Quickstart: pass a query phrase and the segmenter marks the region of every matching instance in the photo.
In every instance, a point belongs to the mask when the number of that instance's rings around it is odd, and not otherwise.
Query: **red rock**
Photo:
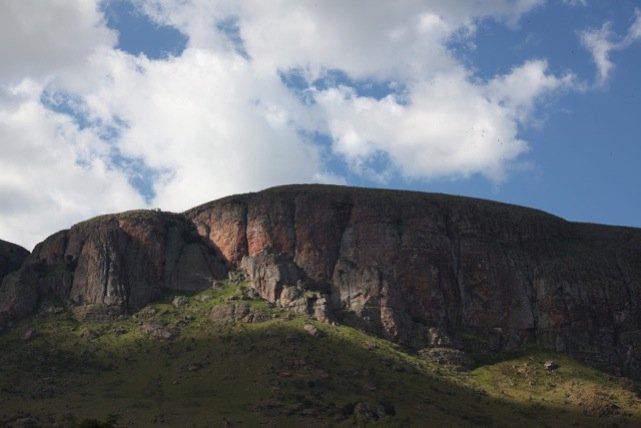
[[[571,223],[536,210],[487,201],[436,194],[326,186],[306,185],[281,187],[212,202],[185,212],[205,238],[209,239],[233,265],[249,256],[241,265],[261,295],[276,304],[300,290],[312,290],[329,303],[328,311],[337,319],[415,348],[427,345],[430,326],[449,332],[457,346],[475,352],[493,352],[514,347],[531,338],[545,346],[586,358],[597,364],[610,364],[613,360],[631,370],[640,366],[641,352],[634,343],[641,337],[641,230],[636,229]],[[293,268],[300,268],[296,278],[286,278]]]

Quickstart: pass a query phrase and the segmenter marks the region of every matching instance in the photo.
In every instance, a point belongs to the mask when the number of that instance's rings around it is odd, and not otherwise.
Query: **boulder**
[[[246,303],[237,303],[233,302],[214,306],[210,313],[210,318],[216,322],[224,324],[232,324],[238,322],[251,323],[255,323],[267,321],[270,317],[265,313],[252,308],[250,304]]]
[[[150,320],[143,323],[141,327],[142,332],[155,339],[162,340],[170,340],[174,338],[178,335],[178,331],[174,328],[165,325],[159,321],[155,320]]]

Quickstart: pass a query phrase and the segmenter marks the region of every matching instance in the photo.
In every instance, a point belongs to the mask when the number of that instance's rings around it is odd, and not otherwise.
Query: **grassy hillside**
[[[407,353],[393,344],[347,327],[322,324],[282,311],[254,298],[245,284],[228,282],[219,288],[174,301],[173,295],[129,317],[113,322],[78,322],[65,311],[49,310],[22,322],[0,336],[0,426],[215,426],[310,426],[448,426],[520,426],[641,426],[641,403],[629,381],[610,377],[564,356],[532,350],[462,373]],[[545,370],[544,362],[551,359],[560,365],[556,370]]]

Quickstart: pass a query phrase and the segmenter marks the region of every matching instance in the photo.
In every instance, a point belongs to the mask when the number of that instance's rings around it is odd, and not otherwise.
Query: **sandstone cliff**
[[[518,347],[529,342],[562,351],[609,369],[633,375],[641,366],[641,230],[572,223],[539,211],[487,201],[443,195],[328,186],[304,185],[276,188],[257,193],[229,197],[200,206],[180,215],[150,212],[135,212],[98,218],[54,235],[35,248],[20,270],[8,275],[0,288],[0,311],[14,318],[31,312],[48,295],[70,302],[82,312],[95,307],[123,312],[135,310],[158,296],[162,288],[190,290],[202,289],[231,269],[244,269],[258,293],[273,303],[325,320],[350,324],[413,348],[436,347],[457,348],[474,353],[489,353]]]
[[[193,291],[208,288],[213,278],[221,278],[227,272],[224,263],[213,248],[204,244],[191,224],[181,215],[148,211],[133,211],[121,214],[102,216],[74,226],[70,229],[56,233],[37,246],[19,270],[8,275],[0,288],[0,311],[12,318],[19,318],[32,312],[43,298],[72,305],[78,317],[93,316],[100,317],[116,315],[135,310],[160,296],[162,289]]]
[[[322,318],[333,318],[411,347],[453,345],[476,353],[515,348],[529,341],[562,351],[611,369],[632,372],[638,369],[641,359],[641,230],[636,229],[571,223],[539,211],[486,201],[444,195],[325,186],[291,186],[222,199],[190,210],[185,215],[195,223],[200,234],[217,247],[229,263],[244,266],[258,291],[268,300],[301,309]]]

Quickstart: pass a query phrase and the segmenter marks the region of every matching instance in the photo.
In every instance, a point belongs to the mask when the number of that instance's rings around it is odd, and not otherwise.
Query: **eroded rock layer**
[[[121,214],[103,216],[79,224],[53,235],[37,246],[20,269],[8,275],[0,288],[0,310],[13,319],[32,313],[42,299],[52,299],[74,307],[74,311],[81,319],[90,316],[102,317],[125,313],[139,308],[159,297],[162,289],[193,291],[209,287],[213,279],[226,275],[225,264],[212,247],[205,244],[197,234],[193,225],[180,215],[148,211],[134,211]]]
[[[601,366],[630,373],[640,368],[641,352],[641,231],[637,229],[571,223],[540,211],[481,200],[423,193],[306,185],[276,188],[258,193],[224,198],[186,212],[202,236],[218,248],[229,263],[244,266],[260,294],[274,303],[306,305],[308,313],[331,317],[409,346],[420,348],[431,345],[429,331],[436,329],[456,346],[476,353],[512,349],[530,341],[589,360]]]

